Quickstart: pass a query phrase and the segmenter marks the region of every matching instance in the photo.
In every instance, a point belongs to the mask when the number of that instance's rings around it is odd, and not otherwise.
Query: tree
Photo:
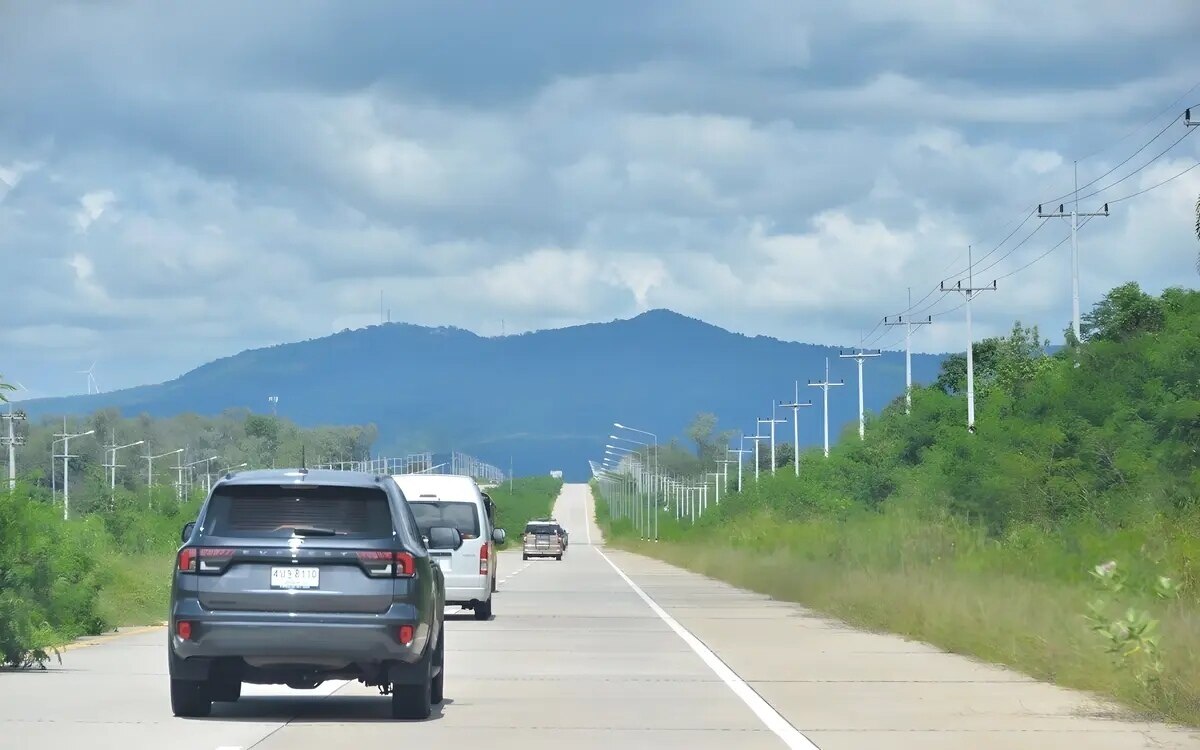
[[[5,396],[4,391],[10,391],[15,390],[15,387],[7,383],[2,380],[3,376],[0,374],[0,403],[4,403],[8,401],[7,397]]]
[[[1114,341],[1123,341],[1142,333],[1160,331],[1165,323],[1165,308],[1162,300],[1144,293],[1136,282],[1129,282],[1113,289],[1082,318],[1081,332],[1085,340]]]

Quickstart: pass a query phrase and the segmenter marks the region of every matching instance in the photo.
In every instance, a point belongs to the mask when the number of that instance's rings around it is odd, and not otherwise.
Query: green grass
[[[1162,539],[1162,530],[1103,535],[1076,528],[1069,540],[1055,534],[1017,535],[997,542],[961,521],[915,517],[905,512],[865,513],[841,520],[781,521],[768,509],[723,525],[686,531],[663,518],[664,542],[644,545],[624,527],[605,524],[612,543],[782,600],[793,601],[860,627],[902,634],[954,652],[1012,667],[1034,677],[1109,696],[1145,714],[1200,726],[1200,611],[1193,597],[1165,603],[1145,594],[1144,579],[1151,567],[1134,557],[1154,556],[1153,538]],[[1115,662],[1082,618],[1096,592],[1085,573],[1097,561],[1093,548],[1105,548],[1126,554],[1118,560],[1131,571],[1130,590],[1120,604],[1148,609],[1160,622],[1165,670],[1157,687],[1144,687],[1131,669]]]
[[[137,625],[156,624],[167,620],[173,555],[166,553],[144,553],[132,555],[115,557],[110,562],[105,580],[101,588],[97,607],[107,627],[123,627]]]
[[[517,478],[487,491],[497,506],[496,526],[505,530],[507,537],[506,548],[518,547],[526,523],[531,519],[550,515],[555,501],[559,494],[563,484],[562,480],[547,476],[534,476]]]

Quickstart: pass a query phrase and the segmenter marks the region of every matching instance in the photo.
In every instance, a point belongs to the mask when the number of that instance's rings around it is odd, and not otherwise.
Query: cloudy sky
[[[487,335],[611,319],[663,306],[739,331],[821,343],[852,345],[883,316],[897,313],[963,268],[968,243],[1000,289],[976,303],[977,334],[997,334],[1019,317],[1057,338],[1070,316],[1068,243],[1015,275],[1069,234],[1062,219],[1021,221],[1037,203],[1071,193],[1073,159],[1085,186],[1082,211],[1165,181],[1200,160],[1200,137],[1186,137],[1182,109],[1200,103],[1200,5],[1194,1],[910,0],[645,2],[641,0],[467,2],[89,2],[0,4],[0,371],[38,395],[83,392],[90,363],[103,390],[166,379],[220,355],[379,322],[380,290],[393,320],[462,327]],[[1112,286],[1133,278],[1151,290],[1197,282],[1191,213],[1200,185],[1199,168],[1137,198],[1122,201],[1080,233],[1084,307]],[[962,348],[962,310],[941,316],[916,338],[922,351]],[[915,310],[934,315],[958,303],[934,293]],[[894,329],[876,345],[895,345]]]

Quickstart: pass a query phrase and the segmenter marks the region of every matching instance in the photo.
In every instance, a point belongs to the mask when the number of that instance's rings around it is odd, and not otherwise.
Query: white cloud
[[[115,203],[117,197],[111,190],[100,190],[85,193],[80,200],[80,208],[75,216],[76,229],[82,233],[87,231],[91,225],[103,215],[105,211]]]
[[[65,373],[107,352],[105,385],[122,386],[172,377],[188,367],[242,349],[377,322],[380,289],[395,320],[455,325],[490,334],[606,318],[667,306],[741,331],[847,345],[882,317],[905,309],[907,286],[918,300],[962,264],[967,244],[991,252],[1035,203],[1070,189],[1073,158],[1085,182],[1114,166],[1177,113],[1170,110],[1132,137],[1120,139],[1194,85],[1193,3],[1062,3],[1055,23],[1030,22],[1045,10],[1040,3],[863,0],[826,6],[756,0],[748,3],[555,4],[536,19],[557,29],[547,38],[520,8],[458,16],[437,2],[411,9],[321,2],[288,7],[288,25],[269,7],[213,4],[169,12],[149,5],[22,6],[0,30],[6,103],[24,116],[0,123],[0,192],[0,254],[5,274],[18,277],[0,365],[43,393],[80,389]],[[1082,232],[1085,302],[1131,277],[1152,288],[1195,280],[1191,212],[1200,184],[1200,171],[1123,204]],[[979,300],[977,334],[1001,333],[1017,316],[1056,337],[1070,310],[1065,246]],[[1013,249],[1037,223],[1027,224],[985,261],[1001,276],[1037,258],[1066,232],[1060,221]],[[1158,165],[1097,199],[1128,194],[1166,178],[1200,158],[1200,139],[1188,139]],[[961,348],[965,333],[957,310],[917,337],[923,349]],[[916,307],[934,315],[958,303],[935,292]],[[419,43],[452,33],[474,41],[459,48]]]

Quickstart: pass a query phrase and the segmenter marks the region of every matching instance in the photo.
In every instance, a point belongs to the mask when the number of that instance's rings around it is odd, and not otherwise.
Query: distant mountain
[[[167,416],[187,412],[214,414],[235,406],[262,411],[268,395],[279,396],[278,412],[302,425],[375,423],[379,428],[381,454],[457,448],[507,468],[511,456],[517,474],[563,469],[568,479],[586,476],[586,460],[601,454],[614,420],[659,433],[661,441],[678,434],[698,411],[718,414],[721,428],[755,430],[755,418],[769,415],[772,398],[791,399],[794,380],[801,379],[801,401],[811,398],[818,407],[801,413],[801,443],[820,443],[820,390],[804,386],[806,378],[819,379],[829,356],[832,378],[846,380],[846,387],[831,391],[831,432],[857,418],[856,368],[852,361],[837,359],[837,348],[740,335],[670,311],[654,310],[629,319],[487,339],[460,329],[388,324],[245,352],[206,364],[169,382],[101,394],[27,401],[21,405],[35,416],[87,413],[114,406],[127,415]],[[903,393],[904,354],[888,352],[866,364],[865,402],[869,410],[878,410]],[[913,355],[914,380],[928,383],[936,377],[942,355]],[[780,436],[790,440],[791,428],[784,425]]]

